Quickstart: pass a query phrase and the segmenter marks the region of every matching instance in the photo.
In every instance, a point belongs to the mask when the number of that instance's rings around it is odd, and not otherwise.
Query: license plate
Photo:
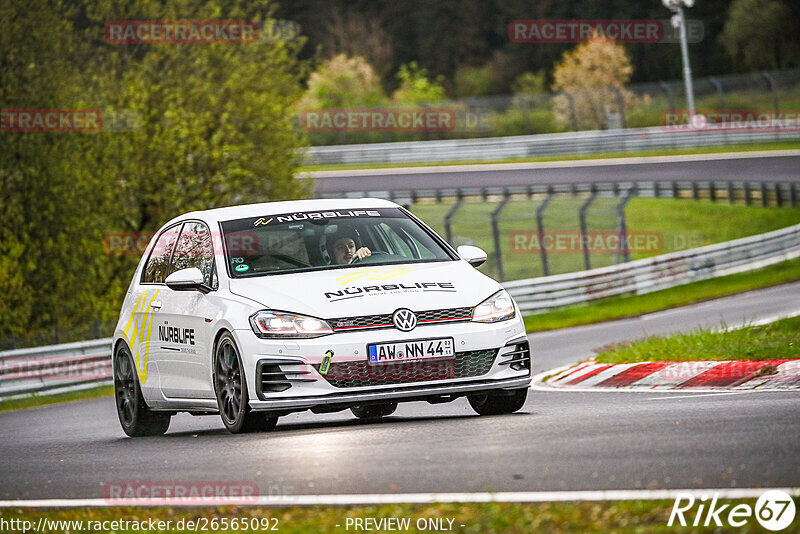
[[[375,344],[368,345],[368,364],[379,364],[440,358],[452,358],[455,354],[453,338],[436,338],[438,339],[417,340],[402,342]]]

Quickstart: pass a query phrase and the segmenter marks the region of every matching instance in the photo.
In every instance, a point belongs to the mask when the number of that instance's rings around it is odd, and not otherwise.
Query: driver
[[[333,236],[328,242],[332,244],[329,249],[333,256],[334,263],[340,265],[349,264],[356,260],[362,260],[372,254],[369,248],[363,247],[357,249],[355,239],[346,233]]]

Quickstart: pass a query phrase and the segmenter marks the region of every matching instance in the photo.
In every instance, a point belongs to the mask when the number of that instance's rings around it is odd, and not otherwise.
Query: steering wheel
[[[369,257],[377,255],[389,255],[389,253],[384,251],[372,251],[370,256],[366,256]],[[360,262],[361,258],[357,256],[354,256],[349,263],[350,265],[355,264]]]

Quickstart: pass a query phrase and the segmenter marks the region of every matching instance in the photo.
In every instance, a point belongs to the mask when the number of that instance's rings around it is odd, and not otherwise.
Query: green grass
[[[545,313],[525,316],[526,329],[530,332],[548,330],[595,323],[645,314],[711,299],[800,279],[800,259],[794,259],[751,272],[735,274],[693,283],[643,295],[612,297],[598,300],[590,304],[564,308]]]
[[[346,530],[347,518],[409,518],[411,528],[405,532],[428,532],[432,530],[417,530],[416,523],[419,519],[453,519],[453,532],[472,533],[520,533],[543,532],[558,534],[563,533],[654,533],[682,531],[691,532],[719,532],[720,528],[667,526],[674,500],[632,500],[630,501],[527,503],[438,504],[420,505],[396,504],[373,506],[350,506],[336,507],[326,506],[275,508],[256,507],[178,508],[136,508],[126,507],[39,509],[1,509],[0,514],[4,520],[23,519],[36,525],[41,516],[51,521],[69,520],[90,521],[146,521],[150,519],[173,522],[164,532],[194,532],[188,529],[178,530],[174,528],[178,521],[211,520],[215,518],[240,519],[261,518],[277,518],[277,531],[284,533],[329,532],[356,532],[353,524]],[[756,499],[721,499],[719,503],[731,505],[719,518],[725,523],[728,511],[737,504],[743,503],[753,507]],[[762,532],[757,522],[752,516],[745,526],[734,529],[738,533]],[[698,508],[696,504],[685,516],[690,525]],[[119,529],[115,532],[143,532],[134,530]],[[51,529],[39,532],[65,532]]]
[[[77,401],[113,395],[113,387],[109,385],[105,385],[78,391],[68,392],[49,395],[34,395],[27,397],[0,401],[0,412],[24,409],[54,404]]]
[[[350,170],[407,167],[465,165],[476,164],[538,162],[583,160],[674,155],[704,154],[772,150],[795,149],[799,147],[796,141],[773,142],[738,144],[689,148],[668,148],[630,152],[606,152],[590,154],[567,154],[513,158],[494,160],[449,161],[441,162],[381,163],[304,165],[298,171],[299,173],[332,170]]]
[[[800,208],[759,207],[679,199],[634,198],[627,206],[626,213],[629,232],[655,236],[658,240],[657,246],[646,248],[632,255],[632,260],[730,240],[773,230],[800,223]],[[543,276],[544,270],[538,251],[516,242],[517,236],[535,236],[536,227],[535,212],[542,200],[511,200],[502,212],[499,227],[501,251],[506,281]],[[479,270],[490,276],[498,278],[495,247],[489,217],[498,204],[498,200],[491,202],[465,202],[452,220],[452,245],[475,244],[488,252],[488,260]],[[546,231],[567,232],[577,236],[579,229],[578,210],[586,199],[566,196],[556,196],[544,212],[544,227]],[[620,199],[598,197],[587,212],[587,226],[590,231],[615,231],[617,223],[615,208]],[[549,273],[553,275],[585,269],[583,254],[578,246],[561,253],[548,254]],[[412,211],[434,228],[439,233],[445,237],[444,218],[454,203],[424,204],[412,205]],[[592,253],[590,259],[592,268],[608,266],[615,263],[615,254]]]
[[[763,360],[792,359],[800,358],[800,317],[794,317],[759,326],[753,326],[716,331],[709,329],[699,329],[692,332],[676,334],[668,336],[653,336],[637,341],[607,348],[599,353],[597,361],[601,363],[627,363],[649,361]]]

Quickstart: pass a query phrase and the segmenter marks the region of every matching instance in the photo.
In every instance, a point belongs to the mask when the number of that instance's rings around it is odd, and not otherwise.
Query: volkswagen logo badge
[[[413,330],[417,324],[417,316],[411,310],[403,308],[394,312],[393,317],[393,322],[397,329],[406,332]]]

